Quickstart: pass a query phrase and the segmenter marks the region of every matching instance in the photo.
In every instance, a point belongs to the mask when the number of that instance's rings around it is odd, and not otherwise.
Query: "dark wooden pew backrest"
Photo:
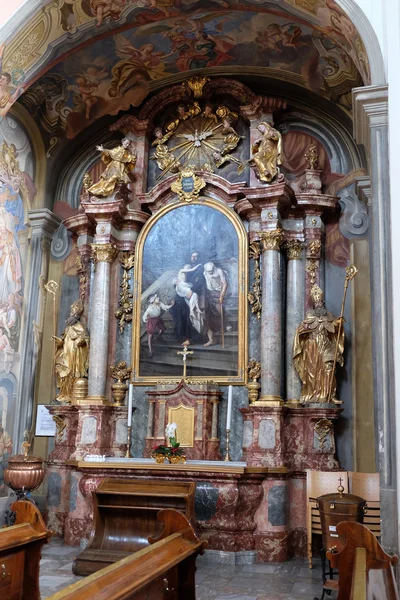
[[[164,531],[151,545],[89,576],[83,580],[51,596],[48,600],[82,600],[86,599],[95,600],[143,600],[147,599],[156,600],[195,600],[195,561],[198,554],[203,552],[206,543],[197,538],[189,521],[184,515],[173,509],[159,511],[158,517],[159,521],[164,523]]]
[[[40,600],[39,581],[39,567],[43,543],[48,543],[52,533],[47,529],[38,508],[32,502],[20,500],[12,504],[11,508],[16,516],[14,525],[0,530],[0,600]]]

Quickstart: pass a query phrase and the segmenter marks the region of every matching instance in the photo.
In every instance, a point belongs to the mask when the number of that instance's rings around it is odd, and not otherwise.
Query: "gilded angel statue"
[[[263,135],[253,143],[252,150],[252,157],[249,163],[254,169],[258,178],[262,181],[271,182],[279,172],[279,167],[282,163],[282,137],[280,133],[268,123],[264,121],[259,124],[257,128],[260,132]]]
[[[102,154],[102,161],[108,165],[100,176],[99,181],[91,186],[87,191],[96,196],[107,197],[113,193],[116,185],[122,182],[126,184],[131,182],[130,174],[136,163],[137,158],[134,150],[132,141],[127,138],[123,138],[120,146],[112,149],[106,149],[101,145],[96,147]]]

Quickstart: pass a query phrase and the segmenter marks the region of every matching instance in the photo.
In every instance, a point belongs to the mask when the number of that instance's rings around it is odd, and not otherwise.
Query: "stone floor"
[[[272,563],[237,566],[214,564],[210,564],[205,557],[199,557],[197,561],[196,588],[196,600],[312,600],[317,596],[321,596],[320,569],[317,564],[312,570],[308,569],[306,561],[298,558],[286,563]],[[72,562],[79,549],[64,545],[61,540],[55,539],[49,545],[44,547],[40,575],[40,584],[42,600],[63,588],[81,579],[72,574]]]

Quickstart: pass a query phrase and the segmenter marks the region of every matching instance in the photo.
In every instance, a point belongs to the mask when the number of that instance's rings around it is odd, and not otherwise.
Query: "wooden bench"
[[[162,525],[157,519],[157,515],[160,509],[175,509],[184,514],[194,526],[194,508],[195,482],[178,482],[143,480],[129,480],[106,478],[93,494],[94,512],[94,524],[90,541],[88,547],[75,558],[73,565],[73,572],[77,575],[88,575],[129,555],[150,545],[151,541],[162,531]]]
[[[158,539],[153,540],[153,544],[103,569],[51,596],[48,600],[168,600],[195,600],[195,561],[198,554],[203,552],[207,543],[198,539],[188,519],[181,512],[171,509],[158,512],[158,520],[160,524],[164,523],[164,530]]]
[[[28,501],[19,500],[13,503],[10,507],[16,516],[14,525],[0,530],[0,600],[40,600],[39,581],[39,566],[43,544],[48,542],[51,537],[51,533],[46,527],[39,511],[35,505]]]
[[[339,553],[327,552],[327,557],[333,568],[337,568],[339,573],[338,586],[338,595],[337,600],[367,600],[367,598],[376,598],[380,600],[399,600],[399,597],[392,567],[397,564],[398,560],[397,556],[390,556],[385,553],[373,533],[364,525],[354,522],[345,521],[338,524],[337,529],[338,533],[346,536],[346,544]]]

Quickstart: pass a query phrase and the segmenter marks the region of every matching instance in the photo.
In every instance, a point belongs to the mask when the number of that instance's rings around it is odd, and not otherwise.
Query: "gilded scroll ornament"
[[[301,259],[301,257],[303,246],[302,242],[299,240],[295,239],[293,240],[289,240],[285,243],[285,247],[286,253],[288,260],[297,260]]]
[[[311,286],[312,286],[316,283],[318,268],[319,270],[319,259],[308,259],[307,262],[306,270],[308,275]]]
[[[93,184],[93,180],[89,173],[87,171],[84,175],[82,183],[83,187],[86,192],[88,192],[90,188]]]
[[[123,138],[120,146],[112,149],[106,149],[101,145],[97,146],[97,150],[101,152],[101,159],[107,165],[105,170],[101,173],[99,181],[88,188],[88,191],[95,196],[104,197],[110,196],[114,191],[117,184],[126,184],[132,181],[130,175],[136,163],[137,159],[132,141],[127,138]]]
[[[269,231],[265,231],[259,232],[259,236],[262,246],[263,251],[274,250],[279,251],[283,240],[284,234],[283,230],[279,228],[279,229]]]
[[[327,435],[333,431],[333,424],[331,420],[327,419],[321,419],[314,425],[314,430],[317,435],[319,443],[319,449],[323,449]]]
[[[272,125],[264,121],[258,125],[257,129],[261,133],[261,137],[254,142],[252,148],[252,157],[249,163],[254,170],[258,178],[261,181],[269,183],[278,175],[280,171],[279,167],[282,163],[282,137],[279,131],[273,128]]]
[[[300,404],[338,402],[335,397],[336,391],[336,380],[332,373],[335,369],[337,363],[343,366],[344,332],[341,326],[342,317],[336,318],[330,313],[325,308],[322,290],[315,283],[310,292],[314,307],[307,315],[297,329],[294,341],[293,352],[293,363],[302,383]],[[335,346],[338,338],[337,352]]]
[[[250,244],[249,249],[249,257],[254,259],[254,279],[252,287],[252,291],[249,291],[247,297],[249,302],[252,307],[252,313],[257,315],[257,318],[260,319],[261,315],[262,306],[261,297],[262,292],[261,289],[261,275],[259,259],[260,255],[260,248],[259,243],[255,241]]]
[[[310,240],[308,244],[308,250],[309,256],[314,258],[320,256],[321,246],[321,241],[319,240]]]
[[[53,415],[52,418],[56,425],[56,442],[59,443],[62,441],[63,435],[66,428],[66,420],[64,416],[60,415]]]
[[[318,165],[319,157],[316,144],[312,143],[311,143],[309,147],[308,152],[304,155],[307,161],[309,170],[316,170]]]
[[[202,97],[203,93],[203,89],[205,85],[210,79],[209,77],[199,76],[194,76],[182,83],[182,87],[190,90],[193,94],[194,98],[198,98]]]
[[[89,335],[87,329],[80,321],[81,316],[83,312],[83,305],[80,299],[72,304],[71,308],[70,315],[66,322],[66,328],[61,336],[52,336],[55,342],[56,347],[55,362],[55,369],[59,391],[56,399],[60,402],[70,404],[73,398],[73,389],[75,381],[79,378],[83,378],[87,377],[89,362]]]
[[[109,243],[103,244],[96,244],[91,244],[92,254],[92,258],[95,263],[100,262],[106,262],[111,263],[114,259],[118,251],[113,244]]]
[[[193,165],[181,170],[178,178],[171,184],[171,190],[176,193],[181,201],[190,202],[193,200],[197,200],[201,190],[205,187],[206,183],[203,179],[195,174]]]
[[[126,323],[131,322],[132,318],[133,305],[132,300],[133,296],[130,285],[130,279],[129,272],[134,266],[135,255],[133,251],[132,253],[126,252],[122,252],[120,255],[120,263],[123,269],[122,279],[120,284],[121,290],[119,294],[120,297],[119,302],[119,306],[115,313],[115,317],[119,319],[119,329],[120,333],[123,333]]]

